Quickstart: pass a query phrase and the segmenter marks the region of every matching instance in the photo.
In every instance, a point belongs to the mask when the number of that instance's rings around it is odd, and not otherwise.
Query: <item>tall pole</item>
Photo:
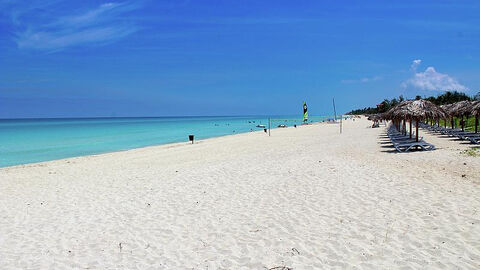
[[[334,115],[334,119],[336,123],[336,112],[335,101],[333,97],[333,103]]]
[[[271,122],[271,120],[269,117],[268,120],[268,133],[270,137]]]
[[[340,135],[342,132],[342,125],[343,115],[340,119]]]

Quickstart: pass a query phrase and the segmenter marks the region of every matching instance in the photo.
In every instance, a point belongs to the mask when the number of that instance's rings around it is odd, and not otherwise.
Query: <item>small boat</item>
[[[308,110],[306,102],[304,100],[303,105],[303,121],[305,124],[308,120]]]
[[[260,128],[264,128],[267,126],[263,125],[259,125],[261,124],[257,125],[256,126],[256,127]]]
[[[279,127],[277,128],[286,128],[287,126],[288,125],[281,124],[277,126]]]

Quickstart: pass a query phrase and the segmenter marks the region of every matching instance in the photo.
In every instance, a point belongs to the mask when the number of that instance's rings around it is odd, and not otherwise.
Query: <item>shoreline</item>
[[[188,145],[192,143],[188,141],[182,142],[173,142],[160,144],[156,144],[139,147],[132,148],[121,150],[110,151],[93,154],[89,154],[69,157],[49,160],[38,162],[27,163],[8,166],[0,166],[0,170],[5,169],[17,167],[40,166],[44,165],[46,163],[58,161],[67,161],[71,159],[85,158],[98,156],[111,154],[118,153],[122,153],[147,148],[155,148],[163,146],[167,146],[174,147],[184,145]],[[264,130],[257,130],[253,131],[240,132],[233,134],[222,135],[205,138],[203,139],[195,140],[196,143],[219,138],[254,133],[264,133]],[[315,122],[313,123],[309,123],[309,125],[327,124],[327,122]],[[273,130],[279,129],[279,127],[275,127],[270,129]],[[286,128],[294,128],[293,126],[289,126]],[[297,126],[298,129],[303,126]]]

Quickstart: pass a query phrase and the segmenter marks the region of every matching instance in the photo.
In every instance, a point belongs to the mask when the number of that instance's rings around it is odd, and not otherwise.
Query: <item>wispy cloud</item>
[[[17,43],[20,48],[27,48],[49,50],[56,50],[78,45],[89,44],[95,43],[100,44],[122,38],[136,31],[136,29],[131,27],[97,27],[71,32],[34,32],[28,31],[18,36]]]
[[[352,79],[342,80],[341,82],[346,84],[361,83],[367,83],[382,80],[382,77],[378,76],[373,76],[375,77],[366,77],[358,79]]]
[[[421,63],[422,60],[420,59],[415,59],[417,60],[413,60],[413,63],[412,61],[411,67],[410,67],[413,72],[416,72],[418,67]]]
[[[15,40],[19,48],[24,49],[31,49],[51,51],[61,50],[70,47],[82,45],[99,45],[118,40],[138,31],[139,27],[131,22],[127,23],[124,20],[130,11],[140,8],[138,4],[123,2],[121,3],[112,2],[102,4],[94,8],[85,9],[81,12],[55,17],[53,12],[48,14],[49,16],[43,15],[40,19],[35,17],[37,8],[27,7],[18,7],[14,8],[16,14],[20,14],[12,18],[12,22],[17,25],[17,30],[15,34]],[[52,3],[47,7],[53,9],[58,1]]]
[[[434,91],[450,91],[454,90],[463,92],[470,90],[465,86],[463,85],[454,78],[447,74],[441,73],[436,71],[434,67],[431,66],[426,68],[425,72],[416,72],[417,69],[421,62],[421,60],[414,60],[411,66],[411,68],[414,73],[413,77],[403,82],[402,85],[403,88],[413,87],[413,88],[421,90]]]

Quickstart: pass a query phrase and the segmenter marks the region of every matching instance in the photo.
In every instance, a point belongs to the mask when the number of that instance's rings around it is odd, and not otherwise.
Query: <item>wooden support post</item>
[[[412,119],[410,119],[409,124],[409,134],[410,132],[409,136],[410,135],[409,137],[411,140],[412,136]]]
[[[419,126],[418,120],[416,120],[416,142],[420,141],[419,140],[419,136],[418,132]]]
[[[478,123],[479,121],[478,116],[479,115],[475,116],[475,133],[478,133]]]

